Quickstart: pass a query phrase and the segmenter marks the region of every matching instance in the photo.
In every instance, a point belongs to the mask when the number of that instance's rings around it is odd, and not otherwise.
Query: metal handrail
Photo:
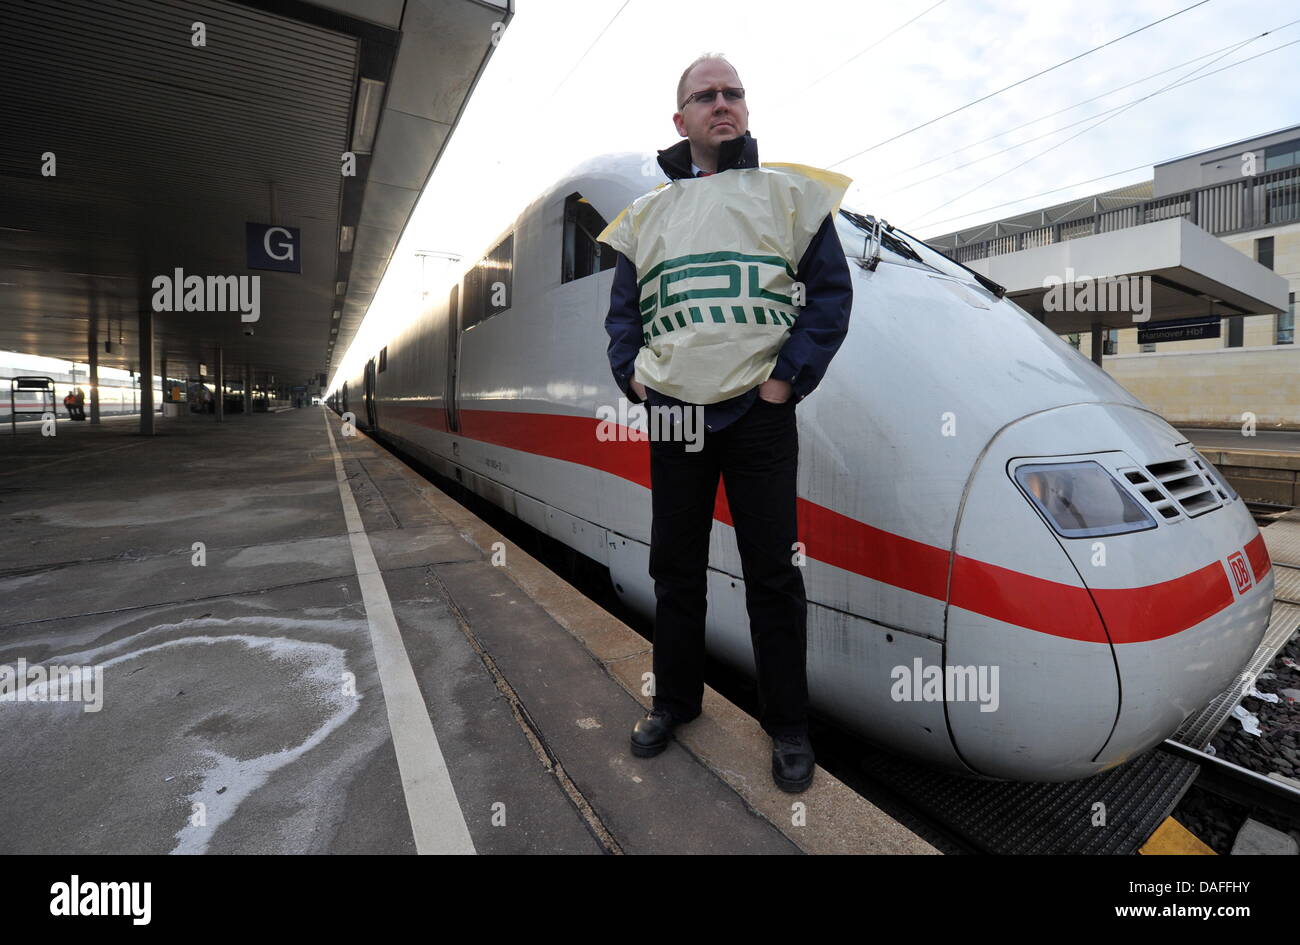
[[[1281,224],[1300,222],[1300,165],[1186,192],[1103,210],[1094,205],[1094,212],[1086,216],[1029,226],[1016,233],[997,233],[991,238],[952,247],[940,247],[934,239],[927,243],[955,261],[962,263],[1173,218],[1184,218],[1215,236],[1223,236]],[[994,229],[1018,225],[999,220]]]

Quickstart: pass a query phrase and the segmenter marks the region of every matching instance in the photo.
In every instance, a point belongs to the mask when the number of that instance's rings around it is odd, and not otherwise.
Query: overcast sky
[[[758,140],[760,160],[803,163],[839,171],[854,179],[843,205],[876,214],[922,238],[1149,178],[1151,163],[1300,123],[1300,43],[1245,63],[1241,60],[1300,38],[1300,24],[1248,41],[1300,18],[1296,0],[1214,0],[878,148],[887,139],[1192,4],[1195,0],[949,0],[734,2],[687,0],[517,0],[516,10],[417,209],[372,310],[403,309],[413,250],[428,249],[478,256],[530,201],[574,165],[602,152],[633,150],[651,153],[680,141],[671,122],[680,70],[702,52],[723,52],[736,68],[747,93],[751,134]],[[1108,111],[1173,84],[1227,66],[1225,71],[1154,96],[1106,119]],[[1122,90],[982,144],[976,142],[1134,82]],[[1036,198],[1038,193],[1141,165],[1140,169]],[[964,168],[958,166],[1032,138],[1039,139]]]

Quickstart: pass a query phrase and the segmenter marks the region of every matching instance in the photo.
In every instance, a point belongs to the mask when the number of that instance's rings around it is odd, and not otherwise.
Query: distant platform
[[[1221,471],[1246,502],[1286,509],[1300,506],[1300,431],[1257,430],[1253,436],[1244,435],[1241,428],[1211,428],[1178,425],[1178,429]]]

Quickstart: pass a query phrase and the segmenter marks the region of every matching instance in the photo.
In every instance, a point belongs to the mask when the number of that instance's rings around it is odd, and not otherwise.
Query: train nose
[[[1052,781],[1083,777],[1102,769],[1091,761],[1107,744],[1120,708],[1121,686],[1109,638],[1089,591],[1070,557],[1006,472],[1011,456],[1024,455],[1032,438],[1011,426],[992,444],[972,476],[955,542],[945,630],[945,671],[958,681],[972,667],[997,680],[996,700],[974,701],[952,687],[945,702],[954,746],[967,766],[990,777]]]
[[[1105,567],[1096,567],[1077,546],[1068,550],[1092,595],[1112,643],[1122,687],[1121,705],[1114,732],[1095,761],[1107,766],[1127,761],[1173,734],[1185,720],[1225,690],[1254,653],[1266,631],[1272,607],[1275,580],[1261,534],[1244,503],[1206,459],[1184,442],[1140,465],[1129,462],[1129,453],[1110,454],[1101,461],[1129,484],[1136,500],[1144,503],[1156,526],[1104,539]]]
[[[1065,406],[1008,425],[991,443],[973,477],[957,535],[946,634],[949,665],[984,659],[1000,666],[1000,705],[996,713],[950,701],[949,717],[955,745],[969,765],[989,775],[1054,780],[1084,776],[1123,762],[1172,734],[1184,719],[1222,691],[1253,652],[1265,630],[1272,597],[1272,577],[1258,530],[1242,502],[1177,431],[1151,413],[1118,405]]]

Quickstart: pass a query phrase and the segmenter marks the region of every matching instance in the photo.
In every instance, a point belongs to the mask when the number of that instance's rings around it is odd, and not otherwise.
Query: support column
[[[168,369],[167,359],[165,353],[161,353],[159,358],[160,370],[159,368],[160,386],[162,393],[162,401],[165,405],[169,400]]]
[[[1104,328],[1101,322],[1093,322],[1091,330],[1091,359],[1098,367],[1102,367],[1103,354]]]
[[[223,422],[224,414],[224,355],[222,347],[217,347],[216,352],[215,401],[215,418],[218,423]]]
[[[91,315],[88,336],[88,362],[90,393],[90,406],[89,421],[93,424],[98,424],[100,419],[99,377],[98,368],[98,313],[96,304]]]
[[[1228,334],[1226,347],[1242,347],[1244,335],[1244,317],[1239,315],[1227,317],[1228,329]]]
[[[147,435],[154,435],[154,403],[152,382],[153,370],[153,311],[143,307],[138,314],[139,354],[139,363],[138,376],[140,383],[140,434]]]

